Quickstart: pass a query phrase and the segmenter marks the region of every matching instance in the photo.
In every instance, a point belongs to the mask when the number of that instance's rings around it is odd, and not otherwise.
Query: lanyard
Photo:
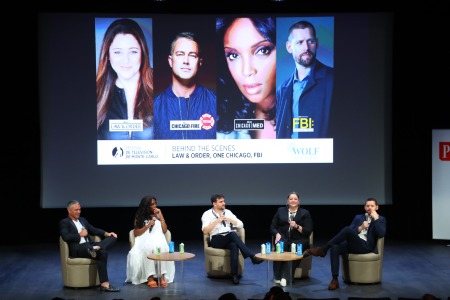
[[[212,213],[216,218],[217,219],[220,217],[215,213],[213,209],[211,209]],[[226,225],[225,221],[222,221],[223,226],[227,227],[226,226]],[[223,215],[225,215],[225,211],[224,210]]]

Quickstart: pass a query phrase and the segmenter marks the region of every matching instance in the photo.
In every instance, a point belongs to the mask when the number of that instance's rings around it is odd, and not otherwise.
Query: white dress
[[[147,255],[151,253],[156,253],[156,248],[161,246],[161,252],[169,252],[169,248],[168,243],[162,230],[161,223],[158,219],[150,232],[147,230],[139,236],[135,236],[135,243],[133,247],[128,253],[127,258],[126,278],[125,282],[130,282],[136,285],[146,283],[149,276],[153,275],[156,281],[157,276],[156,271],[156,262],[147,258]],[[175,273],[175,266],[174,261],[161,261],[161,274],[164,274],[165,280],[169,283],[173,282]]]

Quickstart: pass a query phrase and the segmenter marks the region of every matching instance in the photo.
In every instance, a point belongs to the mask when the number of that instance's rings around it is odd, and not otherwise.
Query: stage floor
[[[196,254],[195,259],[184,261],[184,281],[182,294],[172,295],[171,288],[149,288],[146,284],[136,285],[125,283],[126,261],[129,245],[128,241],[120,241],[114,248],[110,249],[109,262],[109,272],[110,282],[122,290],[117,293],[102,293],[97,288],[75,289],[63,287],[61,272],[58,240],[55,237],[55,244],[37,244],[25,246],[0,246],[0,291],[2,300],[43,299],[90,299],[95,300],[102,299],[147,300],[158,295],[162,299],[216,300],[224,293],[233,292],[240,300],[255,299],[262,299],[269,289],[267,285],[267,263],[253,265],[249,259],[245,260],[244,273],[239,285],[233,285],[230,279],[216,279],[208,278],[205,273],[202,241],[185,241],[185,251]],[[390,297],[394,300],[400,297],[419,298],[428,293],[444,300],[450,296],[450,249],[445,242],[435,241],[417,243],[393,241],[386,237],[385,246],[382,283],[372,285],[346,285],[340,277],[340,288],[330,292],[327,287],[331,279],[329,257],[313,257],[312,276],[308,279],[295,280],[292,287],[285,288],[294,300],[301,298],[336,298],[346,300],[350,297]],[[256,252],[260,251],[261,241],[247,241],[248,245]],[[173,289],[180,272],[180,264],[176,262],[177,269]],[[321,245],[320,241],[315,242],[315,246]]]

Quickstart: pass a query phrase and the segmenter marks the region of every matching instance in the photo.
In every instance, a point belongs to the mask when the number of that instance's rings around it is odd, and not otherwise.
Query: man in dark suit
[[[324,257],[330,248],[330,256],[332,276],[332,280],[328,287],[329,291],[339,288],[339,283],[338,279],[339,271],[340,255],[351,253],[355,254],[378,253],[376,246],[378,238],[384,237],[386,233],[386,221],[385,217],[381,216],[377,213],[379,207],[376,198],[367,198],[364,208],[366,212],[365,214],[359,214],[355,216],[350,226],[345,227],[324,246],[315,248],[308,249],[303,253],[304,257],[311,255]]]
[[[106,249],[117,242],[117,234],[113,232],[106,232],[105,230],[94,227],[84,218],[80,217],[81,211],[81,207],[79,202],[75,200],[70,200],[67,205],[68,217],[60,220],[59,225],[60,234],[63,240],[68,243],[70,257],[91,258],[96,260],[97,264],[100,283],[100,291],[113,292],[119,292],[120,290],[109,283],[107,269],[107,264],[108,254]],[[97,235],[103,239],[99,242],[90,241],[89,235]]]

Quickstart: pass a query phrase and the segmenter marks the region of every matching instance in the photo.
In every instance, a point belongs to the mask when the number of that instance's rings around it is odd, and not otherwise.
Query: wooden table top
[[[298,255],[295,253],[289,252],[277,253],[272,251],[270,254],[264,254],[258,253],[254,256],[261,259],[271,261],[288,261],[299,260],[303,258],[303,255]]]
[[[193,259],[195,258],[195,254],[187,252],[182,253],[178,252],[168,253],[170,252],[165,252],[160,254],[152,253],[148,255],[147,254],[147,258],[152,260],[167,261],[181,261]]]

